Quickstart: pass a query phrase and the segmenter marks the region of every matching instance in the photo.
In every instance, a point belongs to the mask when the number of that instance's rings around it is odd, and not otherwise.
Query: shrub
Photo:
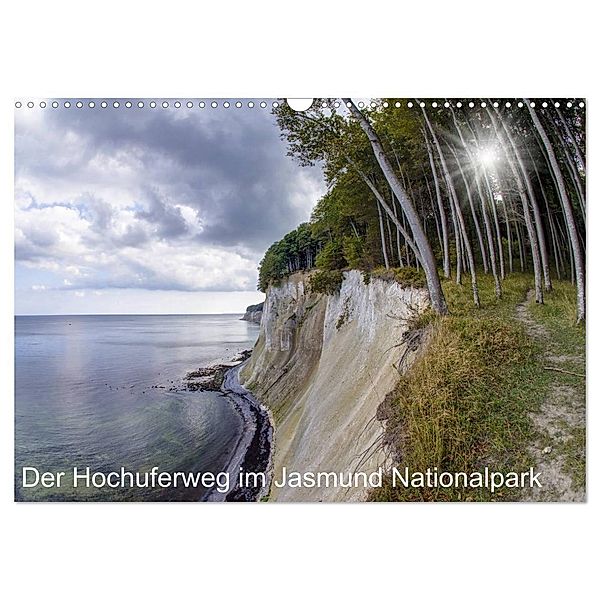
[[[333,295],[339,292],[343,281],[343,275],[341,271],[337,270],[333,270],[329,271],[325,270],[319,270],[311,275],[309,282],[310,289],[312,293],[321,293]]]
[[[386,281],[394,281],[404,286],[409,286],[417,288],[422,288],[426,287],[426,278],[423,270],[419,271],[415,268],[411,267],[393,268],[387,269],[380,267],[375,269],[371,272],[371,276]]]

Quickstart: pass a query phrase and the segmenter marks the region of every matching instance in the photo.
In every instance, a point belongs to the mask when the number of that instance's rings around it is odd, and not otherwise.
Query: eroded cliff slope
[[[394,386],[398,376],[396,366],[404,351],[402,336],[407,320],[429,304],[426,291],[372,278],[366,285],[361,272],[346,272],[339,294],[329,295],[312,293],[308,284],[309,275],[293,274],[279,286],[269,288],[264,306],[260,334],[251,358],[241,372],[241,382],[270,408],[275,422],[274,478],[280,479],[283,466],[295,471],[372,472],[383,462],[382,452],[371,450],[382,431],[380,423],[375,418],[377,407]],[[365,494],[365,489],[347,488],[285,488],[272,488],[271,497],[277,500],[361,500]]]

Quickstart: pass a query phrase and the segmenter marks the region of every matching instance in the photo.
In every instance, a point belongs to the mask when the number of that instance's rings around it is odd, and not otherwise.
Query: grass
[[[586,337],[585,325],[576,323],[577,312],[575,289],[567,282],[554,280],[552,292],[546,294],[546,302],[542,305],[531,304],[530,313],[536,322],[544,326],[549,333],[546,349],[550,354],[561,358],[558,368],[577,373],[585,374],[585,359]],[[577,424],[564,423],[562,429],[564,433],[564,440],[548,440],[548,445],[552,444],[558,453],[562,456],[566,473],[570,475],[575,489],[584,489],[586,479],[586,430],[585,423]],[[553,379],[555,383],[571,387],[581,402],[585,403],[586,379],[565,373],[553,372]]]
[[[534,319],[545,326],[550,331],[553,351],[564,355],[583,355],[585,351],[585,324],[576,324],[577,312],[575,288],[569,283],[564,281],[553,281],[553,291],[546,293],[544,305],[531,305],[531,314]]]
[[[584,425],[580,427],[573,427],[570,432],[570,436],[562,445],[561,450],[564,461],[564,466],[566,471],[571,477],[575,488],[579,490],[585,489],[586,481],[586,429]]]
[[[450,281],[443,284],[451,314],[444,317],[426,315],[423,322],[429,329],[427,346],[408,372],[401,379],[391,396],[389,416],[386,426],[386,437],[394,452],[400,468],[408,467],[412,472],[437,467],[440,471],[460,472],[481,471],[487,465],[491,470],[505,472],[526,470],[534,464],[528,450],[534,433],[529,413],[539,407],[548,389],[552,376],[543,367],[540,347],[526,334],[523,324],[514,318],[516,305],[524,300],[532,278],[526,274],[513,274],[503,282],[503,299],[496,300],[492,278],[484,274],[479,277],[481,309],[473,307],[469,281],[459,286]],[[402,501],[515,500],[517,491],[504,488],[492,494],[486,489],[392,487],[389,478],[383,487],[372,490],[370,499],[377,501]]]

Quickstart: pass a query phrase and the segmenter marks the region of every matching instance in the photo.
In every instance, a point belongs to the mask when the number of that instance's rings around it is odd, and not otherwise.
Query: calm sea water
[[[160,471],[219,472],[226,464],[241,430],[240,417],[228,401],[217,393],[179,391],[186,372],[198,367],[229,360],[240,350],[252,347],[258,334],[258,326],[241,320],[239,315],[110,316],[27,316],[15,318],[15,357],[16,388],[15,411],[15,491],[18,500],[199,500],[207,490],[170,489],[145,491],[73,488],[68,476],[74,466],[107,472],[124,468],[142,472],[158,465]],[[60,489],[21,488],[22,466],[32,466],[42,471],[67,471],[67,478]]]

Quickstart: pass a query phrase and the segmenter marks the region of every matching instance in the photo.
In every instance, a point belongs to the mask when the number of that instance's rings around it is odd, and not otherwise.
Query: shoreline
[[[260,486],[242,486],[238,484],[227,492],[210,491],[204,500],[210,502],[255,502],[259,501],[269,494],[273,471],[273,424],[268,410],[245,388],[239,382],[239,371],[247,359],[235,366],[221,365],[226,368],[220,390],[232,404],[242,419],[242,432],[228,464],[222,471],[229,473],[230,481],[238,481],[238,476],[241,471],[248,473],[265,473],[265,484]]]

